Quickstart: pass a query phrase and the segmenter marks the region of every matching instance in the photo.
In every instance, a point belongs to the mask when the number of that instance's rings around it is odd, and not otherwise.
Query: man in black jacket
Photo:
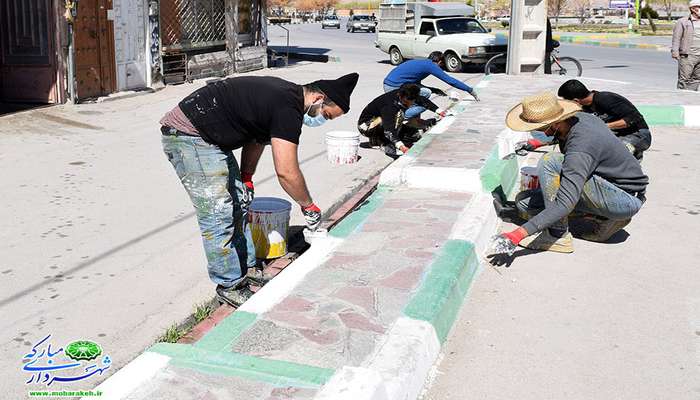
[[[566,82],[559,88],[558,95],[565,99],[574,101],[582,106],[584,111],[594,114],[601,118],[613,132],[622,141],[638,160],[642,159],[644,151],[651,146],[651,133],[647,124],[640,112],[631,102],[621,95],[611,92],[605,92],[591,91],[580,81],[573,79]]]
[[[391,157],[396,157],[407,152],[412,144],[419,139],[418,128],[426,128],[429,124],[417,117],[406,121],[405,111],[414,105],[418,105],[436,113],[442,117],[446,116],[444,111],[439,109],[437,105],[425,97],[420,96],[420,87],[415,84],[403,84],[400,88],[381,95],[368,104],[363,110],[358,121],[358,131],[370,139],[370,145],[382,145],[386,154]]]

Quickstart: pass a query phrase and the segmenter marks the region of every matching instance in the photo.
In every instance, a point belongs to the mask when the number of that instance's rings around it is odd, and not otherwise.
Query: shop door
[[[74,33],[77,95],[79,99],[101,96],[114,92],[114,85],[115,65],[113,31],[112,24],[107,17],[107,12],[111,7],[112,0],[79,0]]]
[[[146,74],[147,70],[146,55],[146,12],[144,0],[116,0],[114,7],[115,51],[116,61],[117,83],[117,90],[126,90],[146,87]]]
[[[51,0],[1,0],[0,5],[0,101],[54,103],[58,101],[58,91],[56,87],[57,77],[55,52],[55,30],[54,25],[55,15]]]

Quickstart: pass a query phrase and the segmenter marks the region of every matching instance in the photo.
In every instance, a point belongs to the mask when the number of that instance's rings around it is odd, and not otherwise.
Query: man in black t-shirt
[[[391,157],[396,157],[400,154],[405,154],[413,142],[420,138],[418,134],[418,127],[424,127],[426,123],[417,117],[409,120],[405,125],[405,111],[416,104],[429,110],[435,112],[444,118],[445,112],[428,99],[420,95],[420,87],[415,84],[403,84],[400,88],[381,95],[368,104],[363,110],[358,121],[358,130],[365,136],[369,138],[371,145],[383,146],[386,154]]]
[[[631,102],[617,93],[592,91],[588,90],[584,84],[577,80],[573,79],[566,82],[559,88],[558,95],[565,99],[575,101],[583,107],[583,111],[594,114],[601,118],[613,132],[622,141],[638,160],[642,159],[644,151],[651,146],[651,133],[647,124],[640,112]]]
[[[216,81],[201,88],[186,97],[160,120],[164,151],[189,195],[196,210],[208,264],[209,277],[217,286],[216,291],[220,300],[234,306],[239,306],[252,295],[246,277],[247,269],[256,265],[255,251],[247,215],[254,188],[252,178],[265,146],[270,143],[276,173],[281,186],[300,206],[308,228],[314,230],[320,222],[321,210],[314,204],[299,166],[297,150],[302,125],[318,126],[349,111],[351,93],[357,84],[358,74],[352,73],[335,80],[319,80],[303,86],[274,77],[239,77]],[[240,167],[231,150],[241,148]]]

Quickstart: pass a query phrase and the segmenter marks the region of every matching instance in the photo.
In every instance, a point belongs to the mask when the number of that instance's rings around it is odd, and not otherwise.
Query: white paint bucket
[[[360,135],[358,132],[344,131],[334,131],[326,133],[327,155],[328,161],[332,164],[336,165],[347,164],[351,164],[357,162],[360,139]]]
[[[540,187],[539,182],[539,178],[537,168],[532,166],[526,166],[522,167],[520,171],[521,177],[520,191],[531,190],[537,189]]]
[[[263,259],[279,258],[287,254],[287,240],[291,206],[291,203],[283,199],[271,197],[259,197],[254,199],[250,207],[251,225],[252,236],[256,251],[256,257]]]

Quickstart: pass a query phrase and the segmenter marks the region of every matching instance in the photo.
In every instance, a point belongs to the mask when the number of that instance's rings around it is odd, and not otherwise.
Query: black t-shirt
[[[256,77],[231,78],[211,83],[197,90],[182,100],[178,105],[206,142],[217,145],[225,149],[237,149],[250,142],[267,143],[274,137],[298,144],[303,122],[303,88],[299,85],[274,77]]]
[[[398,94],[399,88],[379,96],[367,105],[363,110],[358,120],[358,125],[368,122],[377,117],[382,117],[382,125],[385,135],[390,142],[395,143],[399,140],[399,130],[403,121],[405,108],[398,100]],[[420,106],[432,111],[437,110],[438,106],[425,97],[419,96],[415,103]]]
[[[593,91],[593,101],[591,105],[583,109],[586,111],[595,114],[601,118],[606,123],[619,120],[624,119],[628,125],[627,128],[619,129],[612,131],[618,136],[622,136],[639,131],[641,129],[648,129],[648,126],[641,114],[631,102],[624,97],[618,94],[610,92],[601,92]]]

